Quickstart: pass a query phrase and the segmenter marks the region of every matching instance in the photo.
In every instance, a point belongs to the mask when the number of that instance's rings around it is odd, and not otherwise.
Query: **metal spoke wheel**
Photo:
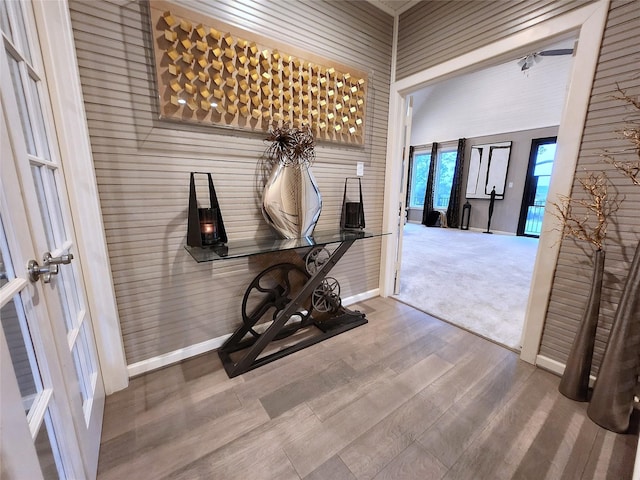
[[[331,277],[326,277],[314,291],[312,295],[312,300],[313,308],[320,312],[326,312],[335,313],[341,307],[340,286],[336,279]]]
[[[327,249],[323,247],[315,247],[306,255],[305,260],[305,265],[307,272],[311,275],[315,274],[329,259],[331,255]]]
[[[279,313],[285,309],[302,288],[310,277],[306,271],[294,264],[288,263],[283,263],[267,268],[255,277],[245,292],[242,303],[242,317],[245,325],[253,336],[258,337],[266,327],[265,323],[275,320]],[[296,306],[290,318],[275,339],[280,339],[292,334],[300,327],[305,325],[310,318],[311,312],[311,296]]]

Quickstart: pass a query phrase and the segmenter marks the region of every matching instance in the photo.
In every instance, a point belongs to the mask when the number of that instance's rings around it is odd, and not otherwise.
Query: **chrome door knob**
[[[73,254],[69,253],[53,258],[50,252],[46,252],[43,256],[43,266],[40,266],[36,260],[30,260],[27,266],[29,277],[32,282],[37,282],[42,274],[44,284],[45,283],[50,283],[51,279],[51,275],[57,275],[59,272],[59,265],[64,264],[69,264],[74,259]]]

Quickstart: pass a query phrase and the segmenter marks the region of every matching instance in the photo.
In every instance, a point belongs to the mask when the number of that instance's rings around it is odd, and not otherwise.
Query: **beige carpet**
[[[520,350],[520,341],[538,240],[532,238],[501,235],[407,224],[404,233],[400,294],[396,298],[434,316],[462,327],[513,349]]]

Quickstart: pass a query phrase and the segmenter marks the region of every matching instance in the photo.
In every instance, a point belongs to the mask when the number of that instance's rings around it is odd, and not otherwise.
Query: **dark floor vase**
[[[594,257],[593,272],[587,305],[573,343],[559,387],[560,393],[573,400],[580,401],[587,401],[590,374],[598,320],[604,268],[605,252],[601,250],[596,250]]]
[[[637,379],[640,348],[640,245],[639,242],[635,254],[620,301],[618,306],[600,368],[590,404],[588,408],[588,415],[594,422],[607,429],[619,433],[626,432],[629,426],[633,405],[634,391]]]

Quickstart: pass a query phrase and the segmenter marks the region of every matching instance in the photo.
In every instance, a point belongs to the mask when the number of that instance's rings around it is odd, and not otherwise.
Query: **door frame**
[[[394,283],[393,290],[394,294],[398,294],[400,290],[400,278],[403,242],[403,228],[408,218],[407,201],[409,189],[409,172],[410,168],[409,163],[412,159],[411,154],[411,147],[410,143],[412,118],[413,114],[413,98],[409,97],[406,103],[403,118],[403,129],[404,143],[402,147],[402,174],[400,181],[398,196],[399,200],[398,211],[399,212],[396,239],[395,268]]]
[[[522,199],[516,235],[534,238],[539,238],[539,236],[526,234],[524,233],[528,211],[529,204],[528,199],[532,194],[535,195],[535,189],[532,189],[532,183],[533,175],[537,158],[538,147],[543,145],[556,144],[557,146],[557,136],[550,136],[552,137],[535,138],[531,140],[530,152],[524,189]]]
[[[558,137],[555,166],[548,196],[569,195],[573,181],[601,43],[609,8],[610,0],[599,0],[568,13],[546,21],[496,42],[397,81],[392,82],[390,92],[385,190],[384,197],[383,231],[397,233],[398,182],[403,174],[400,167],[401,161],[398,157],[403,141],[401,125],[408,95],[425,86],[502,61],[515,58],[521,53],[529,52],[550,41],[577,35],[579,44],[570,75],[569,88],[562,114]],[[543,222],[543,232],[540,237],[526,313],[522,341],[521,360],[536,364],[560,245],[560,231],[557,218],[547,214]],[[382,243],[380,279],[380,295],[385,296],[393,295],[397,243],[396,235],[384,235]]]
[[[37,31],[40,42],[61,159],[65,169],[65,178],[71,213],[76,228],[77,248],[83,260],[83,270],[89,310],[92,320],[101,373],[107,395],[128,387],[128,373],[104,228],[81,85],[69,9],[67,0],[59,0],[54,2],[38,1],[33,2]]]

